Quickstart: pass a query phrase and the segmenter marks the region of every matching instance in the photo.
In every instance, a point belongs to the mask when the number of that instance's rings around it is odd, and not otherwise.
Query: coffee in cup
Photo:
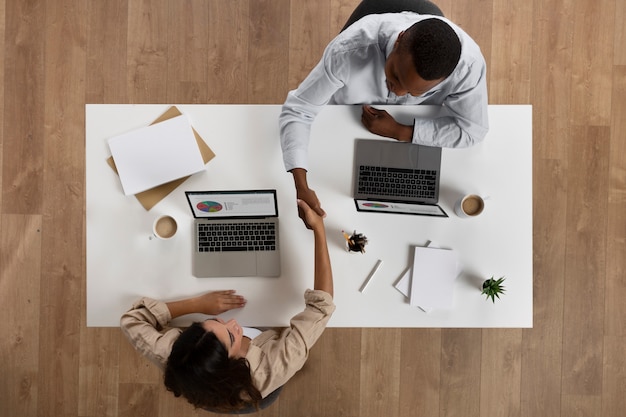
[[[169,239],[174,236],[177,230],[177,223],[175,219],[171,216],[167,215],[163,215],[155,220],[153,227],[153,232],[156,237],[164,240]]]
[[[465,196],[459,200],[455,206],[455,213],[460,217],[466,218],[467,217],[473,217],[477,216],[483,212],[485,204],[483,198],[479,196],[474,194],[470,194]]]

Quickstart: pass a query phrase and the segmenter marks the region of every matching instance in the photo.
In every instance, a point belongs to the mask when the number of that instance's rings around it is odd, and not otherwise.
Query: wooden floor
[[[0,326],[0,417],[59,416],[205,416],[163,389],[160,374],[132,350],[117,329],[85,328],[85,216],[84,104],[94,103],[281,103],[318,60],[324,47],[343,24],[358,0],[0,0],[0,124],[0,303],[3,314]],[[267,416],[401,416],[524,417],[623,416],[626,408],[626,28],[626,0],[439,0],[445,15],[462,26],[482,47],[488,66],[490,104],[533,104],[534,121],[534,329],[329,329],[313,350],[308,364],[286,387],[277,403],[260,414]]]

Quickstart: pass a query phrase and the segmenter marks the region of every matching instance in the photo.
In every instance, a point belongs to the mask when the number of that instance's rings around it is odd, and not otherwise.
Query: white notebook
[[[413,265],[405,271],[395,285],[398,290],[408,298],[412,306],[416,306],[426,312],[436,309],[446,309],[452,307],[454,283],[461,269],[456,251],[441,249],[431,242],[427,247],[415,247]]]
[[[446,309],[452,307],[453,298],[454,282],[457,275],[457,253],[451,250],[432,248],[416,247],[412,274],[410,304],[413,306],[417,306],[428,309],[429,308]]]
[[[148,190],[160,185],[204,170],[205,166],[193,132],[189,118],[185,114],[152,125],[110,138],[108,142],[122,186],[125,195],[131,195]]]

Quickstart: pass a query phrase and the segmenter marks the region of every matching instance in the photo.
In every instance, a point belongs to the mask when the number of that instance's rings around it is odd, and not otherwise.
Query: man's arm
[[[314,190],[310,189],[308,185],[306,175],[307,175],[307,171],[301,168],[296,168],[291,171],[293,177],[297,195],[297,199],[307,202],[308,206],[316,212],[318,216],[325,217],[326,215],[325,211],[321,207],[321,205]],[[298,208],[299,217],[303,220],[308,229],[312,228],[307,222],[302,209],[299,205]]]

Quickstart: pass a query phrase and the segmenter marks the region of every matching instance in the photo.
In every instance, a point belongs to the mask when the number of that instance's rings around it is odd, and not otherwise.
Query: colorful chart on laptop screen
[[[363,206],[373,208],[388,208],[389,206],[385,204],[381,203],[364,203]]]
[[[221,211],[223,207],[220,203],[211,201],[202,201],[204,202],[199,202],[196,206],[198,210],[205,212],[211,212],[209,213],[217,212]]]

